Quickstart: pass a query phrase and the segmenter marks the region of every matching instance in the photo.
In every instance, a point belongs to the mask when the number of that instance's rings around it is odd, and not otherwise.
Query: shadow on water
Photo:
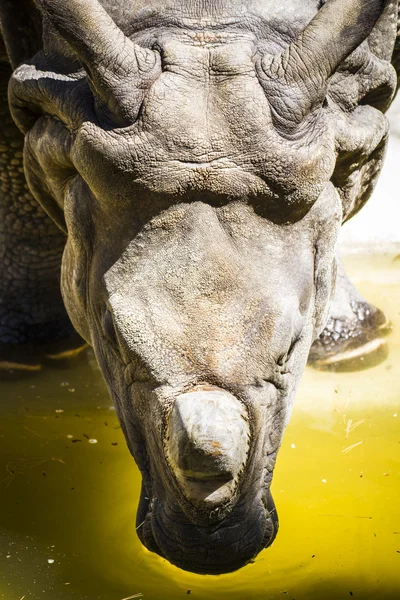
[[[174,600],[188,596],[199,599],[283,599],[308,600],[352,598],[393,600],[400,597],[400,521],[398,502],[400,491],[400,378],[397,373],[400,360],[400,265],[385,257],[351,260],[349,266],[361,291],[388,313],[394,324],[388,360],[366,372],[341,374],[306,371],[293,416],[281,448],[273,485],[273,493],[280,518],[280,531],[274,545],[241,571],[218,577],[192,575],[174,567],[142,548],[135,534],[135,516],[140,487],[140,475],[126,447],[116,416],[90,350],[70,365],[47,368],[28,377],[13,377],[0,382],[0,598],[6,600],[120,600],[136,596],[151,600]]]

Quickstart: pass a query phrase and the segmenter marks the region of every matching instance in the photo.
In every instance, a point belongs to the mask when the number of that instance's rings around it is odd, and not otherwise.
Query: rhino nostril
[[[232,394],[218,388],[204,390],[200,389],[178,396],[172,408],[168,424],[168,451],[170,463],[179,482],[186,496],[194,503],[216,504],[227,501],[234,493],[238,477],[245,465],[249,448],[250,432],[247,410]]]
[[[207,507],[208,508],[213,508],[230,500],[235,492],[236,486],[236,480],[230,477],[224,478],[222,477],[216,478],[205,479],[185,478],[181,482],[185,494],[194,505]]]

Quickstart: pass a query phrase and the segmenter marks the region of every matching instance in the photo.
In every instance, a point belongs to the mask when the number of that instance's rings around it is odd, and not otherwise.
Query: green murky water
[[[203,577],[185,573],[143,549],[135,536],[135,514],[141,478],[127,450],[112,407],[93,359],[89,356],[67,370],[48,369],[25,380],[0,383],[0,598],[7,600],[120,600],[136,595],[148,600],[175,600],[189,595],[196,599],[326,599],[355,598],[394,599],[400,596],[400,262],[391,257],[359,258],[347,259],[347,266],[360,290],[390,315],[395,327],[390,339],[390,356],[383,364],[362,373],[328,374],[308,370],[303,380],[297,402],[279,457],[272,489],[280,518],[280,531],[273,547],[263,552],[255,562],[235,574],[217,577]]]

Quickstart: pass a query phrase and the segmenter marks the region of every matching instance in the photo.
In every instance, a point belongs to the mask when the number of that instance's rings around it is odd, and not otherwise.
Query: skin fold
[[[67,312],[77,332],[93,348],[114,402],[127,442],[143,476],[143,483],[136,530],[144,545],[183,569],[213,575],[239,569],[274,541],[279,523],[270,490],[276,457],[310,349],[327,324],[337,276],[336,243],[341,224],[359,210],[371,193],[382,164],[388,133],[385,113],[397,89],[396,48],[398,2],[379,0],[277,1],[174,0],[98,2],[40,0],[21,4],[38,25],[27,50],[18,46],[12,28],[8,1],[0,4],[5,49],[14,69],[7,92],[11,114],[25,137],[24,164],[29,190],[66,237],[61,270],[61,290]]]

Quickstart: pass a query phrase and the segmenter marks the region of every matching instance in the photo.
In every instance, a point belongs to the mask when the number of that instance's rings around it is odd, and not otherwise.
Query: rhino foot
[[[388,356],[388,344],[386,338],[392,327],[389,319],[381,310],[370,304],[360,295],[348,278],[342,266],[339,261],[338,270],[337,287],[331,310],[331,315],[325,328],[317,340],[312,345],[308,360],[309,365],[320,370],[347,371],[354,371],[366,369],[381,363]]]

